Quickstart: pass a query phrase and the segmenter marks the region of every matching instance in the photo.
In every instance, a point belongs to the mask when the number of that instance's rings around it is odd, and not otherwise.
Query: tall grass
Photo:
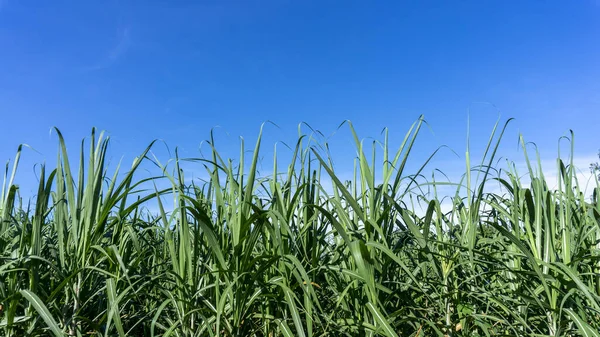
[[[502,168],[493,166],[506,125],[495,125],[481,162],[474,166],[467,148],[465,173],[460,181],[426,180],[428,159],[416,172],[404,172],[424,119],[414,122],[394,153],[386,132],[382,141],[366,145],[348,123],[357,150],[354,179],[343,181],[336,172],[327,146],[300,132],[287,166],[281,167],[275,150],[271,175],[262,177],[258,172],[262,130],[248,160],[243,142],[237,161],[221,157],[212,134],[209,140],[210,154],[203,158],[175,158],[166,165],[151,155],[151,143],[124,173],[118,166],[111,173],[106,165],[108,138],[92,132],[87,153],[82,145],[77,166],[72,166],[62,135],[57,130],[59,146],[55,168],[40,167],[38,193],[30,202],[21,198],[14,180],[21,149],[12,164],[6,167],[0,202],[0,331],[3,336],[517,336],[600,336],[600,209],[597,179],[592,200],[586,198],[580,187],[572,160],[556,160],[560,176],[557,189],[549,189],[539,159],[530,160],[525,141],[521,141],[528,172],[517,172],[513,162]],[[188,182],[182,163],[206,169],[207,183]],[[136,174],[143,162],[155,164],[160,172],[155,178],[139,179]],[[490,193],[486,183],[501,183],[504,192]],[[443,195],[449,185],[457,189],[453,195]],[[157,212],[147,212],[146,204],[156,204]],[[160,190],[166,180],[171,187]]]

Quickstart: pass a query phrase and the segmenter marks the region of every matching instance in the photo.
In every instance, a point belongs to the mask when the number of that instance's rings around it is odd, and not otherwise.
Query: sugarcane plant
[[[183,159],[176,150],[172,159],[163,160],[153,153],[154,142],[144,149],[127,169],[109,164],[109,138],[93,129],[87,147],[83,141],[75,167],[59,129],[56,164],[36,166],[37,194],[22,196],[16,178],[23,146],[5,168],[0,200],[0,332],[2,336],[309,336],[600,336],[600,210],[598,177],[591,177],[592,194],[584,192],[573,160],[574,134],[559,140],[570,144],[569,154],[557,153],[558,186],[549,186],[536,148],[519,136],[526,172],[519,172],[516,161],[498,162],[498,150],[510,121],[495,124],[480,161],[473,165],[469,143],[465,153],[465,172],[455,180],[430,165],[441,148],[416,167],[410,160],[425,120],[420,116],[394,150],[386,128],[380,140],[362,140],[351,121],[344,122],[356,150],[352,178],[342,179],[326,138],[321,133],[301,123],[295,144],[273,148],[271,165],[264,165],[263,126],[251,150],[241,141],[239,158],[222,157],[213,132],[205,143],[209,154]],[[203,179],[190,179],[190,166],[203,171]]]

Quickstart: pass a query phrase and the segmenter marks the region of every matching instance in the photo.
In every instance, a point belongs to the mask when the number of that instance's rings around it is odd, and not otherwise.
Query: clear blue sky
[[[423,113],[435,133],[426,130],[419,140],[425,150],[416,154],[417,160],[430,150],[445,143],[462,155],[466,136],[467,109],[471,109],[472,142],[485,142],[497,115],[491,107],[474,102],[493,102],[504,118],[516,117],[505,140],[514,149],[519,131],[542,148],[543,156],[554,156],[558,138],[573,129],[577,136],[577,155],[582,158],[594,157],[600,145],[600,4],[597,0],[461,1],[294,1],[290,0],[188,1],[48,1],[0,0],[0,160],[11,159],[18,143],[27,143],[43,154],[26,151],[24,165],[45,160],[54,163],[56,137],[48,134],[51,126],[58,126],[75,147],[93,126],[109,131],[114,141],[111,150],[114,156],[125,155],[127,163],[154,138],[164,139],[171,147],[180,146],[185,155],[197,155],[196,148],[214,126],[221,126],[222,147],[235,157],[238,135],[253,141],[261,123],[270,119],[281,128],[267,127],[269,148],[276,140],[292,140],[298,123],[305,122],[329,135],[345,118],[353,121],[362,136],[378,136],[382,127],[390,127],[396,145],[410,124]],[[341,154],[346,143],[339,144]]]

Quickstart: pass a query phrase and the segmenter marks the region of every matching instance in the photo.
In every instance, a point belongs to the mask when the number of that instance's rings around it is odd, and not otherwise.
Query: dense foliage
[[[594,162],[590,164],[590,170],[593,172],[591,173],[600,174],[600,163],[596,162]],[[600,152],[599,150],[598,156],[600,157]]]
[[[480,165],[472,167],[468,150],[464,178],[452,184],[423,178],[424,167],[407,175],[404,169],[423,120],[419,119],[411,128],[397,152],[389,153],[388,137],[372,146],[383,158],[367,157],[363,144],[348,124],[356,141],[357,153],[354,179],[342,182],[336,175],[326,144],[314,144],[309,136],[300,136],[287,166],[282,170],[275,155],[271,174],[265,177],[256,173],[261,144],[260,137],[249,161],[241,157],[236,162],[221,157],[210,138],[211,154],[206,158],[191,160],[211,177],[204,185],[188,183],[181,168],[182,159],[174,158],[171,169],[150,155],[151,146],[140,155],[126,174],[106,170],[108,139],[92,134],[89,151],[74,168],[59,132],[59,156],[54,169],[40,168],[38,193],[30,204],[20,199],[14,180],[16,165],[7,167],[0,203],[0,334],[4,336],[501,336],[600,336],[600,264],[598,251],[600,239],[600,206],[596,192],[589,200],[580,189],[572,162],[557,161],[560,169],[558,188],[549,189],[538,161],[529,162],[524,142],[522,146],[529,170],[522,177],[511,163],[504,171],[492,166],[504,128],[495,128]],[[150,179],[136,179],[136,170],[148,161],[161,167],[162,176]],[[457,193],[444,200],[437,192],[441,186],[453,186]],[[502,192],[490,193],[484,184],[492,182],[503,185]],[[149,203],[157,206],[156,215],[144,210]],[[171,187],[160,190],[160,180],[169,180]]]

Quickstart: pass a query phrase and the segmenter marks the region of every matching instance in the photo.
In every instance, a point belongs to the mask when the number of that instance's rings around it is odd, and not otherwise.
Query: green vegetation
[[[415,172],[403,172],[424,119],[417,120],[396,152],[391,152],[386,132],[383,141],[366,146],[347,123],[356,141],[357,154],[354,179],[344,182],[337,177],[325,144],[317,144],[308,136],[300,136],[285,167],[278,167],[275,153],[271,175],[265,177],[256,172],[261,145],[260,134],[249,161],[242,144],[239,161],[221,158],[212,137],[208,143],[213,150],[207,158],[187,160],[205,170],[211,179],[204,184],[187,182],[177,156],[168,167],[152,157],[149,146],[125,173],[106,169],[108,139],[92,134],[89,150],[74,167],[60,135],[56,168],[39,168],[39,190],[30,204],[20,199],[14,177],[20,153],[6,171],[0,202],[0,336],[513,336],[600,336],[600,206],[596,187],[592,200],[586,199],[578,183],[571,160],[556,162],[561,172],[557,189],[548,188],[539,159],[529,161],[525,141],[521,141],[528,169],[522,177],[511,162],[502,170],[490,165],[497,162],[496,151],[506,125],[496,124],[480,164],[472,165],[466,151],[466,171],[461,181],[450,183],[424,177],[431,170],[424,165]],[[136,179],[136,171],[145,163],[155,163],[161,170],[160,178]],[[504,192],[490,193],[485,184],[502,184]],[[439,191],[450,186],[457,193],[444,199]],[[157,204],[157,215],[145,210],[148,203]],[[162,191],[160,181],[168,180],[172,186]]]
[[[596,162],[594,162],[590,164],[590,168],[591,172],[596,174],[600,174],[600,163]],[[600,159],[600,150],[598,154],[598,155]]]

